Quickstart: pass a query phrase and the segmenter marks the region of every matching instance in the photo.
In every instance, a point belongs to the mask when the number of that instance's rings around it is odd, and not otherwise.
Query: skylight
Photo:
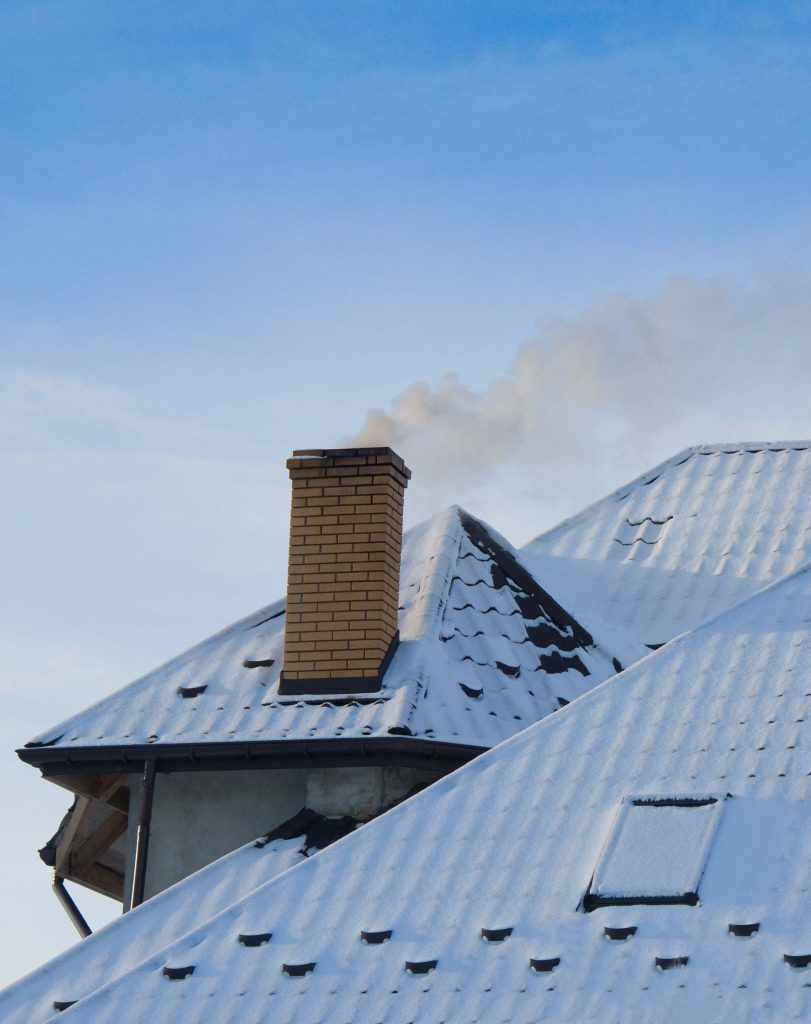
[[[698,888],[721,815],[724,797],[716,795],[686,796],[645,796],[624,798],[584,900],[584,910],[590,911],[603,906],[617,905],[678,903],[694,905],[698,902]]]

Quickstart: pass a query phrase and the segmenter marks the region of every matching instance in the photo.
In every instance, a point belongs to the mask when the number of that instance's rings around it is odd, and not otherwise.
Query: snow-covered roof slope
[[[521,552],[531,569],[541,576],[574,615],[592,613],[620,625],[645,644],[661,644],[718,614],[811,560],[811,441],[700,446],[687,449],[529,543]]]
[[[538,723],[233,905],[94,994],[84,996],[58,1019],[93,1024],[206,1020],[272,1020],[327,1024],[426,1021],[529,1023],[543,1019],[645,1024],[771,1022],[808,1019],[811,1008],[810,974],[801,966],[811,961],[811,817],[808,813],[811,767],[805,723],[811,716],[811,572],[805,568],[703,627],[674,641],[556,714]],[[593,881],[601,880],[621,901],[586,912]],[[632,861],[645,866],[644,892],[627,897]],[[247,948],[238,937],[271,933],[268,942]],[[699,815],[686,830],[679,823],[693,809]],[[644,902],[675,895],[679,903]],[[644,852],[631,839],[647,835]]]
[[[55,1003],[68,1002],[79,995],[92,992],[138,964],[155,949],[165,946],[304,858],[303,844],[300,838],[254,841],[230,853],[157,895],[69,949],[0,993],[0,1019],[6,1024],[39,1024],[53,1017]]]
[[[642,655],[642,646],[619,642],[613,633],[607,646],[569,615],[525,570],[508,542],[459,508],[452,508],[405,534],[401,576],[400,643],[378,694],[341,698],[279,696],[278,687],[284,640],[284,602],[277,602],[232,626],[105,699],[37,737],[23,754],[36,759],[38,748],[69,749],[74,760],[77,749],[195,744],[406,736],[488,748],[555,709],[616,672],[615,658],[626,664]]]

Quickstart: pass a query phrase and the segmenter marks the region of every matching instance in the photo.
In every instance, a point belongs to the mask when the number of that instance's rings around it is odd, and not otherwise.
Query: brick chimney
[[[380,689],[383,675],[398,642],[398,607],[404,490],[411,475],[401,458],[388,447],[295,451],[286,464],[292,481],[291,521],[283,667],[279,694],[334,694],[374,692]]]

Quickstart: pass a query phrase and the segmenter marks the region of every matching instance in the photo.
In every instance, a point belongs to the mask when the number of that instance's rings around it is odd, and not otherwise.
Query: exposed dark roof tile
[[[186,966],[177,966],[179,967],[164,966],[162,970],[163,976],[172,981],[181,980],[191,976],[194,972],[195,968],[194,964]]]
[[[239,934],[238,939],[239,943],[246,947],[257,947],[267,943],[272,939],[272,932],[265,932],[259,933],[247,934],[243,933]]]

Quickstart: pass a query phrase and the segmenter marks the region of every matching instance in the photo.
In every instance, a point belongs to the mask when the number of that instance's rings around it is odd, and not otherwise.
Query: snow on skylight
[[[696,903],[699,884],[718,825],[725,797],[716,795],[688,796],[647,796],[625,797],[616,818],[612,831],[601,855],[584,904],[586,911],[609,905],[641,903]]]

